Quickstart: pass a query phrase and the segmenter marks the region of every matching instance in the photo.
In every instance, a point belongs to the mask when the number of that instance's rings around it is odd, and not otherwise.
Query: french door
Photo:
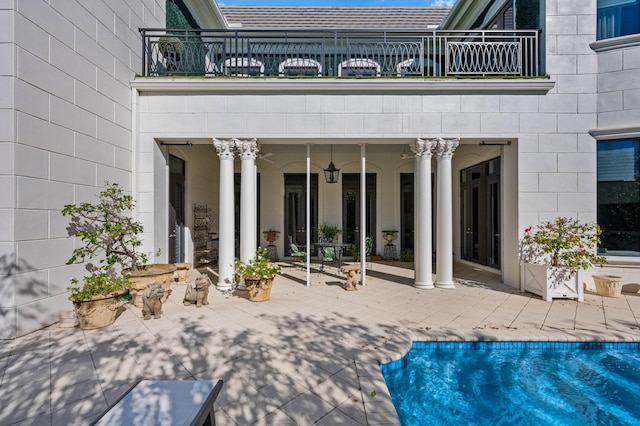
[[[343,209],[343,242],[359,245],[361,239],[360,234],[362,229],[361,218],[361,196],[360,179],[361,175],[357,173],[344,173],[342,181]],[[375,233],[376,227],[376,174],[372,173],[366,173],[366,213],[365,236],[372,238],[374,248],[376,237]]]
[[[409,249],[414,250],[414,230],[415,226],[414,215],[415,196],[414,189],[414,173],[402,173],[400,176],[400,213],[401,217],[400,238],[400,250]]]
[[[169,168],[170,172],[169,179],[169,263],[179,263],[184,261],[184,237],[185,215],[185,161],[170,154],[169,159]]]
[[[234,242],[235,246],[235,256],[240,257],[240,244],[241,232],[240,228],[241,196],[241,173],[234,173],[234,194],[235,206],[234,210],[235,230]],[[256,179],[256,228],[258,231],[256,237],[256,248],[261,246],[260,238],[261,236],[260,227],[260,174],[257,174]]]
[[[466,260],[500,269],[501,265],[501,234],[500,230],[501,216],[500,173],[500,158],[496,158],[468,168],[461,171],[460,195],[461,199],[461,258]]]
[[[306,237],[306,200],[307,174],[290,174],[288,173],[284,175],[284,207],[285,217],[284,223],[285,253],[290,257],[290,244],[296,244],[301,250],[307,244]],[[318,174],[311,174],[311,189],[310,193],[311,203],[310,215],[311,223],[311,241],[317,241],[318,211]]]

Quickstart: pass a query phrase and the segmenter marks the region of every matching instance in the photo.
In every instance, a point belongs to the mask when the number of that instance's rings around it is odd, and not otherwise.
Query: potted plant
[[[401,251],[399,255],[399,260],[403,262],[412,262],[414,259],[414,254],[412,249],[406,248]]]
[[[87,269],[91,272],[90,281],[94,279],[95,283],[107,283],[107,276],[114,278],[123,278],[126,282],[137,306],[142,307],[142,294],[148,283],[161,282],[165,290],[165,301],[169,292],[175,266],[166,264],[147,265],[148,255],[138,251],[141,244],[140,236],[143,232],[143,225],[129,216],[135,204],[132,196],[126,194],[118,184],[105,182],[105,188],[99,195],[98,203],[86,203],[65,205],[61,214],[72,217],[68,230],[69,236],[78,236],[85,245],[75,248],[68,264],[99,258],[98,265],[88,264]]]
[[[121,305],[121,296],[128,290],[129,282],[126,277],[116,276],[110,272],[104,272],[99,269],[92,271],[90,275],[84,277],[82,283],[76,278],[71,279],[71,284],[67,289],[70,293],[69,299],[72,303],[79,324],[82,329],[95,329],[104,327],[113,323],[116,319],[118,310]]]
[[[601,230],[596,223],[582,223],[575,219],[564,217],[559,217],[525,229],[524,235],[520,242],[521,272],[521,289],[541,296],[544,300],[549,301],[553,298],[576,298],[582,302],[584,298],[582,271],[596,265],[602,265],[607,262],[604,257],[597,254],[597,245],[600,241]]]
[[[132,203],[131,197],[123,195],[118,185],[106,183],[106,187],[100,194],[98,204],[85,203],[64,206],[62,216],[72,216],[67,230],[70,236],[79,237],[83,245],[74,249],[72,255],[67,264],[77,263],[100,258],[97,263],[87,263],[86,268],[90,273],[81,281],[75,278],[71,279],[71,285],[67,287],[82,329],[98,328],[114,323],[120,303],[120,298],[130,286],[129,275],[122,275],[122,265],[131,266],[147,260],[144,254],[138,254],[134,249],[141,244],[137,236],[142,232],[142,226],[131,219],[122,215],[123,210],[130,210]]]
[[[334,242],[343,231],[337,227],[338,226],[325,222],[319,225],[318,230],[319,239],[328,242]]]
[[[165,59],[167,71],[175,71],[178,69],[178,65],[184,52],[184,46],[180,38],[173,36],[161,36],[158,40],[158,49]]]
[[[234,262],[235,270],[235,274],[243,279],[248,293],[248,300],[257,302],[269,300],[274,277],[281,272],[281,267],[273,263],[266,257],[267,249],[259,247],[254,258],[245,263],[236,258]]]

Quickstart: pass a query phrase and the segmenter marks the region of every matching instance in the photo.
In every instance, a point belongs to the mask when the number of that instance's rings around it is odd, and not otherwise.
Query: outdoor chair
[[[244,77],[255,76],[263,76],[265,68],[263,63],[253,58],[229,58],[224,63],[224,74],[228,76]]]
[[[279,64],[279,76],[322,76],[322,66],[318,61],[308,58],[289,58]]]
[[[322,247],[319,249],[319,253],[321,260],[321,268],[320,268],[322,271],[325,263],[330,263],[332,264],[338,260],[337,255],[334,247]],[[326,241],[320,241],[323,242],[328,242]]]
[[[341,62],[338,66],[338,76],[366,76],[379,77],[381,74],[381,66],[376,62],[367,58],[354,58]]]
[[[291,256],[303,262],[306,261],[306,253],[305,251],[298,248],[296,244],[292,243],[291,242],[290,247]]]
[[[368,265],[367,269],[372,270],[372,264],[371,255],[373,242],[372,238],[368,237],[366,237],[365,242],[365,268],[367,263],[368,263]]]

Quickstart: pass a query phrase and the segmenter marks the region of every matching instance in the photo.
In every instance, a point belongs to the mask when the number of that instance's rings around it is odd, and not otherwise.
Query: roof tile
[[[229,6],[220,6],[220,10],[230,24],[242,23],[242,28],[251,29],[284,29],[305,28],[328,29],[357,29],[414,30],[430,28],[434,28],[440,24],[450,11],[451,7],[283,7]]]

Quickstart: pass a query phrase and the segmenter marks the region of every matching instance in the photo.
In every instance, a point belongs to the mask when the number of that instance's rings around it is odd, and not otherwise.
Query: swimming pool
[[[402,425],[406,426],[459,424],[492,425],[565,425],[640,424],[640,343],[508,342],[415,342],[410,352],[402,359],[380,366]]]

